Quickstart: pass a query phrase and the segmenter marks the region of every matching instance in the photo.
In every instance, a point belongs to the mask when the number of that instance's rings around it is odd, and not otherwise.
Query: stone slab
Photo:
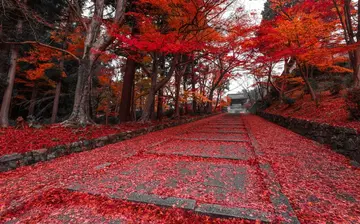
[[[172,141],[164,142],[162,144],[152,148],[148,153],[158,154],[163,155],[171,155],[186,156],[208,158],[229,159],[236,160],[249,160],[252,156],[252,150],[250,144],[234,142],[224,142],[218,143],[205,141],[197,143],[191,141],[173,140]]]
[[[215,125],[200,125],[202,126],[197,126],[193,128],[196,129],[207,129],[214,130],[218,129],[229,130],[243,130],[247,127],[243,126],[232,126],[220,125],[222,126],[217,125],[213,126]]]
[[[258,209],[270,206],[269,198],[264,202],[264,184],[254,169],[250,165],[229,163],[225,161],[221,162],[191,161],[182,158],[176,159],[169,159],[165,157],[151,159],[150,158],[136,161],[129,161],[129,164],[114,164],[101,172],[100,177],[95,171],[94,176],[89,175],[71,184],[67,189],[110,197],[114,196],[128,200],[140,200],[146,203],[155,200],[156,204],[161,203],[165,205],[175,202],[182,204],[183,199],[189,199],[199,201],[203,203],[224,205],[234,207],[248,205],[254,206]],[[156,195],[155,198],[147,195]],[[171,199],[164,200],[166,197]]]
[[[178,138],[176,139],[183,140],[198,141],[213,141],[228,142],[251,142],[248,140],[237,140],[229,139],[213,138],[212,139],[206,138]]]
[[[203,133],[195,131],[191,131],[180,135],[177,137],[192,138],[200,138],[219,139],[238,140],[248,140],[249,138],[247,134],[243,133],[244,134],[225,133],[221,133],[213,132]]]
[[[276,180],[275,174],[272,169],[270,164],[266,163],[264,164],[260,164],[260,168],[266,175],[265,179],[264,180],[267,184],[270,191],[270,199],[275,209],[275,212],[280,216],[286,220],[286,223],[299,224],[301,224],[300,223],[288,199],[281,191],[281,186]]]
[[[132,192],[127,198],[127,200],[137,202],[154,204],[156,205],[168,207],[174,207],[192,210],[194,210],[196,202],[195,200],[175,197],[169,197],[163,198],[157,195],[143,194],[138,193],[136,192]]]
[[[212,130],[198,130],[200,131],[196,131],[196,133],[211,133],[226,134],[248,134],[244,131],[234,131],[228,130],[230,131],[226,130],[214,130],[216,131]]]
[[[111,165],[111,163],[110,162],[106,162],[106,163],[101,164],[93,168],[96,170],[104,169],[105,168]]]
[[[271,218],[272,214],[270,213],[265,212],[257,210],[245,208],[234,208],[213,204],[199,204],[195,209],[196,212],[202,213],[208,215],[220,216],[231,217],[240,218],[250,220],[255,220],[265,222],[271,222],[272,220]]]

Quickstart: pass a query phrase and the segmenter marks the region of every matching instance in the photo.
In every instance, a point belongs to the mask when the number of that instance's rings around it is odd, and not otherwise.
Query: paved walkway
[[[0,174],[0,222],[16,223],[20,222],[65,223],[206,223],[248,223],[255,222],[286,223],[333,223],[360,223],[360,208],[359,203],[360,187],[359,183],[360,171],[349,164],[347,159],[313,142],[255,116],[221,115],[188,124],[153,133],[126,141],[94,150],[64,157],[51,161]]]

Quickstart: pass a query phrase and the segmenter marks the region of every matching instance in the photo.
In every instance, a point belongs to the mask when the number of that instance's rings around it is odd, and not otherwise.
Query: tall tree
[[[92,77],[92,70],[101,53],[105,51],[114,41],[115,37],[111,35],[108,29],[104,30],[102,29],[105,6],[106,8],[105,0],[94,0],[94,11],[90,19],[90,23],[86,24],[85,20],[81,18],[85,29],[85,38],[83,54],[79,61],[78,77],[76,86],[74,103],[72,112],[69,118],[64,124],[73,123],[83,125],[93,123],[90,117],[89,98],[88,98],[90,90],[90,81]],[[115,8],[114,17],[110,21],[113,26],[120,26],[124,17],[126,0],[117,0]],[[78,3],[74,3],[73,8],[77,8]],[[82,14],[82,11],[77,11],[78,16]]]

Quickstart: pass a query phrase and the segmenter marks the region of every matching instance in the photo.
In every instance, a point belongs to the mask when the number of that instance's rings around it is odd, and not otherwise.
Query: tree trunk
[[[209,96],[209,100],[208,98],[209,101],[207,105],[206,112],[207,113],[211,113],[212,111],[212,107],[213,93],[214,90],[211,90]]]
[[[180,90],[181,76],[182,75],[178,73],[180,72],[176,72],[175,81],[175,111],[174,116],[175,118],[179,118],[180,116],[180,108],[179,104]]]
[[[156,93],[154,96],[154,100],[151,107],[151,114],[150,112],[151,116],[150,114],[151,120],[156,120],[157,113],[156,115],[155,110],[157,105],[156,104]]]
[[[125,71],[121,99],[119,117],[120,115],[120,120],[121,122],[126,121],[130,121],[131,119],[131,100],[133,89],[133,84],[135,75],[136,67],[136,63],[133,59],[129,58],[127,58],[126,66]]]
[[[0,114],[0,123],[1,127],[8,127],[9,123],[9,112],[14,84],[15,79],[17,62],[18,56],[18,50],[17,46],[13,45],[12,45],[10,50],[11,54],[10,59],[10,67],[8,71],[8,84],[5,90],[3,98],[3,101],[1,105]],[[17,24],[17,32],[19,35],[22,31],[23,20],[19,20]]]
[[[143,111],[142,115],[140,120],[144,122],[149,121],[151,117],[151,115],[154,99],[155,101],[155,93],[154,88],[153,86],[150,90],[148,95],[147,96]]]
[[[61,92],[61,88],[62,82],[60,78],[56,85],[55,95],[52,111],[51,123],[56,123],[56,117],[57,117],[59,101]]]
[[[197,111],[197,104],[195,90],[196,92],[196,84],[195,75],[193,71],[191,77],[192,97],[192,107],[193,113],[196,113]]]
[[[28,116],[34,116],[35,108],[36,104],[36,100],[38,88],[37,89],[38,85],[35,81],[32,91],[32,93],[29,107]]]
[[[356,88],[359,88],[360,86],[360,47],[357,47],[356,51],[355,52],[355,57],[356,55],[355,62],[355,63],[353,75],[353,80],[354,84],[352,85]]]
[[[9,111],[11,100],[14,83],[16,71],[16,67],[18,55],[18,50],[16,46],[12,46],[11,49],[11,58],[10,67],[8,73],[8,84],[5,90],[3,98],[3,101],[1,105],[0,116],[0,123],[1,127],[8,127],[9,123],[8,119],[9,115]]]
[[[84,59],[86,60],[82,60],[79,68],[78,75],[77,83],[76,87],[74,104],[73,106],[73,110],[69,118],[64,124],[69,123],[79,124],[83,126],[88,124],[92,124],[94,123],[90,117],[89,110],[88,111],[89,103],[88,105],[89,85],[89,80],[92,64],[89,59]]]
[[[96,111],[93,107],[93,100],[92,102],[93,96],[92,92],[93,84],[92,75],[89,75],[88,79],[88,84],[89,88],[88,93],[87,110],[89,115],[92,121],[93,120],[94,120],[96,116]]]
[[[157,118],[160,122],[162,120],[163,114],[163,88],[161,88],[158,92],[158,98],[157,113]]]
[[[213,111],[216,112],[216,109],[218,105],[220,98],[221,88],[219,88],[218,91],[216,102],[215,107]]]
[[[187,102],[188,100],[187,93],[185,95],[185,92],[187,92],[187,84],[188,73],[186,73],[183,78],[183,83],[184,99],[185,97],[184,102],[184,112],[186,116],[188,113],[188,102]]]
[[[168,74],[158,83],[157,84],[158,67],[158,63],[157,56],[155,55],[153,63],[153,68],[151,74],[150,73],[151,79],[151,86],[145,103],[144,110],[140,119],[142,122],[146,122],[150,120],[152,114],[151,113],[154,107],[155,95],[157,91],[161,88],[170,80],[174,73],[179,59],[179,55],[175,55],[172,60]]]
[[[114,41],[115,37],[106,33],[102,33],[101,30],[102,21],[105,4],[105,0],[96,0],[94,3],[94,13],[89,24],[87,26],[84,44],[84,52],[79,64],[77,85],[76,86],[74,103],[73,110],[68,120],[62,124],[71,124],[80,125],[93,124],[89,111],[89,100],[90,86],[89,80],[91,79],[92,67],[100,55],[100,51],[105,51],[110,44]],[[115,15],[112,21],[115,25],[120,25],[122,22],[124,17],[126,1],[124,0],[117,0],[116,4]],[[99,51],[99,52],[92,51],[93,48]]]
[[[56,123],[56,119],[58,111],[59,102],[61,91],[62,82],[62,78],[60,76],[59,78],[56,85],[55,94],[52,111],[51,123]],[[64,72],[64,55],[63,53],[61,60],[59,64],[59,67],[61,72]],[[65,39],[63,45],[64,49],[66,46],[66,44]]]
[[[151,76],[151,86],[145,102],[144,109],[140,120],[144,122],[149,121],[151,117],[154,103],[155,99],[157,78],[157,73],[153,73]],[[153,69],[156,70],[156,68]],[[155,61],[154,64],[156,63]]]
[[[132,121],[136,121],[136,104],[135,89],[135,84],[133,81],[132,89],[133,89],[131,93],[131,109],[130,107],[131,119]]]
[[[311,84],[308,79],[309,78],[307,78],[303,76],[302,76],[306,84],[306,85],[309,89],[312,99],[312,100],[316,102],[316,105],[318,105],[318,100],[315,92],[311,85]]]
[[[315,101],[315,102],[318,107],[318,103],[319,103],[315,92],[311,85],[311,84],[308,79],[308,74],[305,74],[303,70],[302,71],[302,67],[298,61],[296,62],[302,78],[303,78],[304,81],[309,90],[313,101]]]

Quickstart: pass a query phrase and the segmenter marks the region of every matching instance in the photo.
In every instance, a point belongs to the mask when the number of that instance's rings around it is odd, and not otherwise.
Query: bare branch
[[[51,49],[62,52],[71,56],[75,59],[80,63],[80,59],[77,56],[70,52],[66,50],[56,47],[52,46],[42,43],[36,41],[32,41],[14,42],[8,42],[0,41],[0,43],[4,44],[19,45],[24,45],[28,44],[33,45],[37,45]]]

